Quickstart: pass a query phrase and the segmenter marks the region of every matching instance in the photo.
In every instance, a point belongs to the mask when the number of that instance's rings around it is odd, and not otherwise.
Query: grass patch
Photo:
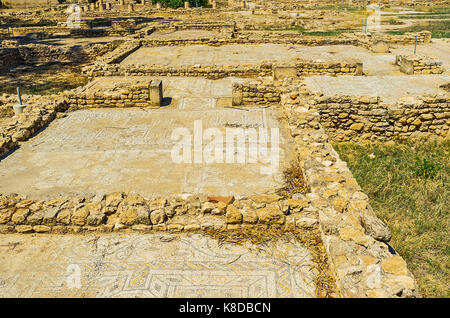
[[[389,31],[385,32],[393,35],[402,35],[406,33],[415,32],[427,31],[431,31],[433,38],[450,38],[450,21],[424,21],[419,24],[414,25],[405,29]]]
[[[44,83],[33,84],[21,86],[21,91],[23,94],[36,95],[46,95],[57,94],[63,91],[72,89],[82,85],[79,83],[75,84],[71,83],[64,83],[49,81],[42,82]],[[16,94],[16,86],[13,85],[9,86],[0,86],[0,91],[3,93],[12,94]]]
[[[392,243],[396,249],[406,260],[409,268],[417,279],[423,297],[450,297],[449,261],[450,251],[449,239],[450,175],[450,141],[421,144],[399,145],[343,143],[334,145],[343,160],[347,162],[350,169],[364,191],[370,197],[370,202],[378,217],[386,222],[393,234]]]

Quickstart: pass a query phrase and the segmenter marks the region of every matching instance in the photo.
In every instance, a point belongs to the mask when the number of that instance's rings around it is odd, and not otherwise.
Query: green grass
[[[450,21],[424,21],[424,22],[404,29],[391,31],[387,31],[386,33],[394,35],[402,35],[410,32],[431,31],[432,33],[432,38],[450,38]]]
[[[56,94],[66,90],[69,90],[77,87],[85,83],[62,83],[50,81],[46,81],[46,82],[35,84],[30,83],[30,85],[25,84],[21,85],[21,90],[22,94],[37,95],[47,95]],[[16,85],[0,85],[0,91],[3,93],[12,94],[16,94]]]
[[[342,143],[334,145],[342,160],[346,161],[350,169],[365,193],[369,196],[371,205],[379,217],[387,223],[393,234],[392,244],[399,254],[404,257],[418,282],[423,297],[450,297],[450,271],[449,217],[450,197],[450,141],[403,145],[371,144]]]

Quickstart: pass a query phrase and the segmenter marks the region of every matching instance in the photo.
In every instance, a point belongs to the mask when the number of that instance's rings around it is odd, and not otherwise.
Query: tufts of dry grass
[[[450,297],[450,265],[449,258],[450,254],[449,233],[450,217],[449,213],[450,201],[450,140],[440,142],[432,142],[424,144],[395,145],[381,144],[358,144],[354,143],[336,144],[335,148],[343,160],[347,162],[350,169],[362,188],[369,197],[372,206],[380,219],[385,220],[393,234],[392,243],[394,247],[406,260],[409,268],[415,276],[424,297]],[[418,171],[430,171],[434,173],[418,173]]]
[[[293,161],[290,166],[283,171],[283,179],[285,186],[279,190],[279,194],[287,198],[291,198],[293,194],[300,193],[306,193],[307,189],[307,185],[303,171],[302,167],[298,161]]]

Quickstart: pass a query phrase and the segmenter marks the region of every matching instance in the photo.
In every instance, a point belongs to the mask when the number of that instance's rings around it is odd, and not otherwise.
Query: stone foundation
[[[112,89],[99,90],[94,93],[85,93],[82,89],[75,90],[67,94],[69,109],[73,110],[89,108],[96,108],[115,107],[119,108],[126,107],[142,107],[157,108],[161,106],[162,95],[160,98],[158,91],[157,94],[152,92],[152,81],[148,82],[144,82],[125,87],[117,86]],[[155,100],[160,100],[158,104]],[[153,94],[156,97],[152,98]]]
[[[383,103],[380,97],[335,95],[331,96],[316,96],[310,102],[309,107],[316,110],[320,115],[320,122],[327,131],[330,138],[336,141],[359,141],[363,140],[378,141],[386,141],[394,139],[403,140],[412,138],[417,139],[426,139],[431,136],[444,137],[448,135],[450,124],[450,96],[446,94],[439,95],[421,96],[416,98],[408,97],[402,99],[394,105],[388,105]]]
[[[409,75],[418,74],[441,74],[445,71],[442,66],[442,62],[434,58],[427,57],[418,55],[397,55],[394,63],[400,67],[400,71],[404,73]]]

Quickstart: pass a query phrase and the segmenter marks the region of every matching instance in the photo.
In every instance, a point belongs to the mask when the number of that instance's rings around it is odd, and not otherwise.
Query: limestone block
[[[150,105],[153,106],[161,106],[162,104],[163,96],[162,85],[162,81],[160,80],[152,80],[149,85],[149,93]]]

